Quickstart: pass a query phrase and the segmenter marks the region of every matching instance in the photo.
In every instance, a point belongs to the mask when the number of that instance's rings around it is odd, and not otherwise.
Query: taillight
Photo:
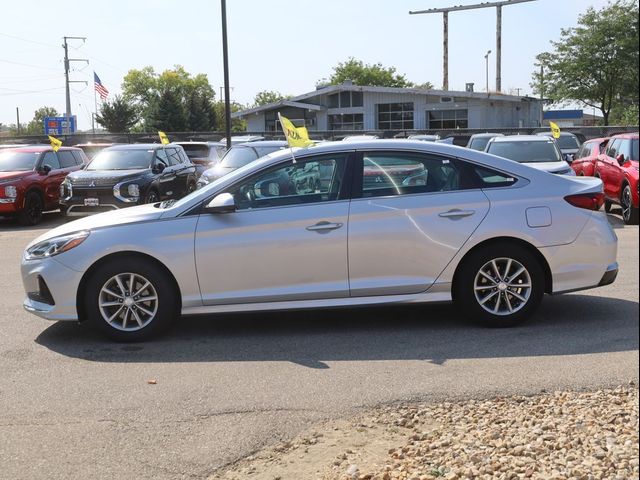
[[[588,193],[586,194],[579,194],[571,195],[564,197],[567,202],[576,207],[596,211],[600,209],[604,203],[605,198],[603,193]]]

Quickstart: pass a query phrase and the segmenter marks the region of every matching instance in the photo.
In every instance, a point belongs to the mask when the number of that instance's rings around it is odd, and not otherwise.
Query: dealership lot
[[[459,318],[452,306],[432,306],[188,317],[167,336],[146,344],[115,344],[74,323],[49,323],[23,312],[19,262],[23,248],[32,238],[63,221],[53,212],[37,228],[25,229],[10,221],[0,222],[0,329],[0,478],[203,478],[220,467],[259,448],[292,435],[317,420],[339,416],[361,407],[410,398],[439,399],[540,392],[560,388],[583,388],[616,385],[638,380],[638,226],[625,226],[618,215],[608,216],[619,237],[620,275],[614,284],[598,289],[545,299],[538,313],[524,327],[502,330],[481,329]]]

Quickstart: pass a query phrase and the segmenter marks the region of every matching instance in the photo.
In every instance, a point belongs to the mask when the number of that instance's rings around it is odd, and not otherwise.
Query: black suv
[[[60,187],[60,204],[68,216],[79,216],[164,200],[180,198],[194,190],[196,186],[196,169],[180,146],[174,145],[144,144],[129,144],[106,148],[96,155],[83,170],[75,172],[67,177]]]

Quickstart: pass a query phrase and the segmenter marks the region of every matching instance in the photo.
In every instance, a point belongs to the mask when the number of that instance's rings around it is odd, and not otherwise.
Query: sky
[[[152,65],[157,73],[181,64],[192,74],[206,73],[219,98],[223,80],[222,44],[220,2],[216,0],[108,0],[66,0],[62,3],[39,0],[1,0],[0,13],[0,124],[16,124],[16,106],[20,111],[20,123],[28,123],[39,106],[51,106],[64,113],[65,101],[62,36],[86,37],[86,41],[69,40],[69,57],[90,60],[86,62],[72,62],[71,80],[88,82],[71,84],[71,107],[81,129],[91,128],[91,112],[95,111],[93,81],[93,71],[97,73],[112,96],[119,93],[124,75],[130,70]],[[394,68],[415,83],[432,82],[438,89],[442,84],[442,14],[408,15],[408,11],[480,3],[479,0],[275,0],[227,0],[227,14],[231,99],[244,104],[252,103],[256,93],[267,89],[294,96],[311,91],[319,80],[330,76],[335,66],[349,57]],[[520,94],[531,93],[530,81],[536,54],[551,49],[550,41],[559,39],[561,29],[576,26],[579,15],[591,7],[599,9],[607,5],[607,0],[537,0],[505,7],[502,11],[502,91],[507,92],[518,87]],[[466,82],[474,82],[476,91],[485,90],[485,54],[489,49],[489,89],[495,89],[496,8],[449,13],[449,90],[464,90]]]

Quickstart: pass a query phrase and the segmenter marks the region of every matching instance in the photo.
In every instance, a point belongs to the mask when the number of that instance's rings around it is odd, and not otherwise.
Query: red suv
[[[0,150],[0,216],[16,216],[22,225],[34,225],[39,222],[44,211],[59,209],[59,195],[60,185],[68,174],[83,167],[88,161],[82,150],[78,148],[61,147],[56,153],[50,146],[39,145]]]
[[[593,176],[595,172],[595,166],[598,156],[604,153],[609,138],[595,138],[584,142],[574,157],[571,165],[577,176]]]
[[[594,175],[602,179],[604,184],[605,202],[605,210],[609,211],[613,203],[618,204],[622,207],[623,219],[626,224],[637,224],[639,202],[638,185],[639,133],[627,133],[616,135],[611,137],[604,153],[598,156],[596,163]]]

